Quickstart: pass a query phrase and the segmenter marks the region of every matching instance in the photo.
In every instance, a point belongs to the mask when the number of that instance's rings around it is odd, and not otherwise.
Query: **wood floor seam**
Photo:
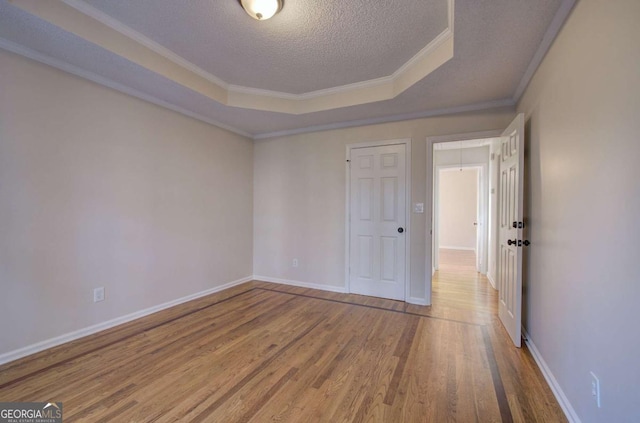
[[[0,387],[2,401],[52,400],[64,402],[65,421],[171,422],[178,421],[200,423],[212,421],[254,422],[275,421],[413,422],[436,421],[526,423],[567,421],[528,351],[514,348],[496,316],[498,297],[483,276],[468,270],[443,270],[434,275],[434,305],[428,308],[384,299],[318,291],[310,289],[255,281],[195,300],[52,349],[1,368],[1,379],[13,378]]]
[[[356,306],[385,311],[413,316],[444,321],[466,325],[479,327],[486,326],[486,324],[467,322],[459,320],[427,315],[400,310],[377,306],[333,299],[292,292],[282,291],[279,290],[261,287],[256,287],[255,289],[292,295],[315,299],[348,305]]]
[[[149,327],[125,336],[109,343],[81,353],[52,364],[43,368],[37,370],[31,373],[27,374],[6,382],[0,385],[0,389],[2,389],[46,371],[79,358],[129,339],[172,322],[188,316],[198,312],[248,293],[259,288],[252,288],[250,289],[208,305],[188,312],[175,318],[170,319]]]
[[[495,355],[490,336],[487,329],[484,327],[482,328],[483,340],[485,346],[485,350],[491,373],[493,384],[501,415],[502,423],[513,423],[513,417],[505,391]]]

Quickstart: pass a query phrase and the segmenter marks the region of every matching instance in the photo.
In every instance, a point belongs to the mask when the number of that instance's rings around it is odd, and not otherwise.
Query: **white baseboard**
[[[565,415],[570,423],[581,423],[580,419],[549,368],[529,335],[524,328],[521,329],[525,339],[525,343],[528,348],[546,380]]]
[[[493,278],[490,273],[488,273],[487,271],[486,276],[490,283],[493,288],[496,289],[496,284]]]
[[[328,285],[297,281],[270,277],[258,275],[254,275],[253,280],[272,283],[277,283],[285,285],[314,289],[333,292],[344,293],[349,293],[346,287]]]
[[[475,247],[471,247],[455,246],[439,246],[439,249],[449,249],[458,250],[471,251],[475,251]]]
[[[92,334],[132,321],[168,308],[233,287],[252,280],[251,276],[244,278],[174,300],[142,310],[82,329],[49,339],[15,350],[0,354],[0,365],[31,355]]]
[[[422,298],[414,297],[408,297],[406,300],[406,302],[410,304],[426,306],[431,305],[427,303],[426,299]]]
[[[270,277],[258,275],[254,275],[252,280],[271,283],[275,283],[292,286],[306,288],[315,289],[325,291],[341,293],[348,293],[347,287],[342,287],[327,285],[304,282]],[[407,303],[418,305],[429,305],[424,298],[412,297],[406,299]]]

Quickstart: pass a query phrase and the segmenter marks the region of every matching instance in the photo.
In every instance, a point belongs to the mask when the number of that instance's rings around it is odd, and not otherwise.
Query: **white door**
[[[350,243],[349,284],[351,293],[401,300],[405,299],[406,183],[406,165],[405,144],[358,148],[352,149],[350,155]]]
[[[483,246],[482,227],[483,225],[481,211],[482,203],[481,205],[481,200],[483,193],[481,185],[480,175],[481,169],[478,169],[477,173],[476,186],[476,215],[474,223],[476,239],[475,247],[476,259],[476,271],[482,272],[482,265],[484,249]]]
[[[524,131],[524,114],[519,114],[502,135],[501,142],[500,170],[499,179],[499,244],[498,267],[499,317],[517,348],[521,346],[522,277],[523,205]]]

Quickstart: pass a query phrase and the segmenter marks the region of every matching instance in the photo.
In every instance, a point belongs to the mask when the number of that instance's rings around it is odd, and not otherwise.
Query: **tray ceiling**
[[[0,47],[243,134],[259,138],[277,134],[494,107],[512,106],[573,5],[573,1],[457,0],[452,8],[453,1],[438,0],[394,2],[313,2],[309,0],[288,0],[281,14],[266,22],[255,21],[246,15],[235,0],[220,1],[120,0],[52,0],[96,25],[89,34],[73,28],[80,20],[74,14],[69,23],[40,11],[39,0],[0,0]],[[102,23],[90,15],[95,12],[109,21],[108,30],[125,39],[114,47],[112,34],[100,32]],[[398,74],[421,55],[419,65],[403,74]],[[449,46],[442,41],[450,38],[451,56],[447,57]],[[439,47],[424,54],[428,45]],[[159,50],[159,58],[168,62],[154,61]]]
[[[170,50],[197,66],[230,84],[286,93],[299,94],[340,86],[391,75],[448,27],[447,0],[407,0],[402,2],[361,0],[339,1],[296,0],[286,1],[283,10],[273,18],[262,22],[249,19],[235,0],[199,0],[184,2],[172,0],[84,0],[89,4]]]

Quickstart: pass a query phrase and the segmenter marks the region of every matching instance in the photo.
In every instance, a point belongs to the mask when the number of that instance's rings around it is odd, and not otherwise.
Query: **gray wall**
[[[525,326],[533,341],[581,420],[585,422],[640,422],[640,306],[640,169],[640,2],[636,0],[581,0],[537,72],[518,107],[526,116],[528,147],[527,167],[529,240],[525,303]],[[590,370],[601,379],[602,408],[597,409],[591,395]]]
[[[254,187],[254,275],[272,278],[344,288],[345,250],[345,145],[353,143],[408,138],[412,139],[411,152],[411,195],[413,203],[425,203],[425,214],[411,214],[411,272],[411,297],[425,299],[426,278],[425,267],[431,268],[431,240],[427,241],[426,234],[431,225],[431,198],[426,198],[427,184],[431,184],[431,173],[427,175],[427,137],[433,136],[504,129],[515,116],[512,110],[499,110],[430,118],[289,136],[255,142]],[[292,258],[299,258],[299,268],[291,267]]]
[[[252,275],[252,227],[253,141],[14,55],[0,51],[0,354],[8,352]],[[93,304],[92,291],[97,285],[106,287],[106,301]]]

